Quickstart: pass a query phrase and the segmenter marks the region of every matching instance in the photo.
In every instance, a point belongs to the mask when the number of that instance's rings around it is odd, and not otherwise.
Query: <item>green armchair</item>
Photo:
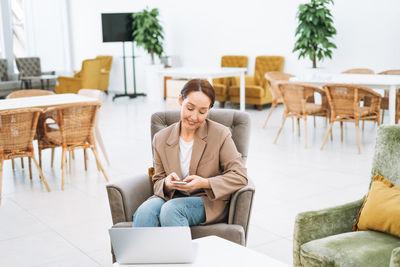
[[[354,202],[339,206],[317,211],[304,212],[297,215],[295,222],[293,251],[294,261],[294,266],[349,266],[353,267],[360,266],[380,266],[400,267],[400,238],[395,237],[385,233],[373,231],[361,231],[353,232],[352,229],[364,200],[364,198]],[[400,186],[400,126],[382,126],[378,130],[371,174],[371,179],[378,173],[379,173],[396,185]]]

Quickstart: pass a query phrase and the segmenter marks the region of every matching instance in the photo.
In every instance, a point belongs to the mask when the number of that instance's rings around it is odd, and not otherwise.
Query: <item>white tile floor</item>
[[[322,208],[343,203],[361,198],[368,188],[376,126],[368,122],[361,137],[362,146],[361,155],[357,154],[354,124],[345,125],[344,142],[340,142],[339,124],[334,127],[334,142],[328,142],[323,152],[319,150],[326,129],[322,119],[317,118],[317,127],[313,127],[312,118],[308,122],[309,136],[309,148],[303,149],[303,138],[292,133],[290,120],[288,121],[276,145],[272,144],[280,123],[283,107],[278,107],[265,130],[261,128],[268,109],[261,111],[247,109],[252,119],[251,141],[247,166],[249,175],[256,184],[256,192],[249,234],[248,247],[268,255],[288,264],[292,264],[292,239],[294,219],[298,212]],[[22,169],[18,160],[14,172],[9,161],[5,163],[3,175],[3,200],[0,209],[0,266],[111,266],[110,246],[107,230],[112,224],[105,187],[104,177],[97,171],[93,157],[90,154],[89,170],[85,173],[81,153],[76,153],[71,172],[67,177],[65,190],[61,191],[60,151],[57,151],[55,168],[51,168],[49,163],[50,151],[44,153],[44,164],[43,171],[52,191],[48,194],[34,169],[33,181],[29,179],[27,169]],[[111,97],[107,97],[101,110],[100,125],[111,162],[106,170],[111,180],[122,179],[138,173],[146,173],[147,167],[152,164],[150,144],[150,116],[155,111],[163,110],[165,105],[164,101],[146,98],[130,99],[117,99],[113,104]],[[229,105],[237,109],[238,105]]]

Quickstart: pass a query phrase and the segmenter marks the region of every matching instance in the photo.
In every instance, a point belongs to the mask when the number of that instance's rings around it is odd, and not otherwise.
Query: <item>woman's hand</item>
[[[182,180],[185,182],[187,182],[187,184],[173,184],[174,189],[180,190],[181,191],[185,191],[190,193],[200,189],[211,188],[208,180],[202,177],[195,175],[191,175]]]
[[[172,191],[177,186],[174,184],[170,182],[172,181],[180,181],[180,179],[178,175],[174,172],[173,172],[167,176],[164,181],[164,187],[166,190],[167,191]]]

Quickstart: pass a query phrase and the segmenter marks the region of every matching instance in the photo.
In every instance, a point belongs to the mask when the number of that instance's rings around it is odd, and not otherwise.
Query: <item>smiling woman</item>
[[[153,141],[155,174],[152,179],[154,183],[154,194],[138,208],[133,217],[133,227],[178,226],[193,226],[201,224],[210,224],[224,221],[227,217],[230,195],[247,184],[247,171],[243,163],[241,156],[233,142],[230,130],[223,125],[207,119],[207,114],[213,106],[215,98],[215,90],[207,80],[194,79],[186,83],[179,97],[179,102],[181,106],[181,112],[180,121],[162,130],[155,135]],[[175,183],[182,180],[187,183]]]

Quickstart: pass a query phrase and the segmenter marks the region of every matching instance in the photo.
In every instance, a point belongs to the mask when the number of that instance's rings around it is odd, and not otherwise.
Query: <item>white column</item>
[[[14,58],[13,53],[13,34],[12,27],[11,6],[11,1],[9,0],[2,0],[1,2],[0,0],[1,14],[1,19],[2,29],[4,40],[4,52],[5,56],[8,61],[8,66],[9,72],[10,74],[14,74],[14,69],[13,62]]]
[[[240,77],[240,109],[241,111],[245,111],[245,71],[242,71]]]

